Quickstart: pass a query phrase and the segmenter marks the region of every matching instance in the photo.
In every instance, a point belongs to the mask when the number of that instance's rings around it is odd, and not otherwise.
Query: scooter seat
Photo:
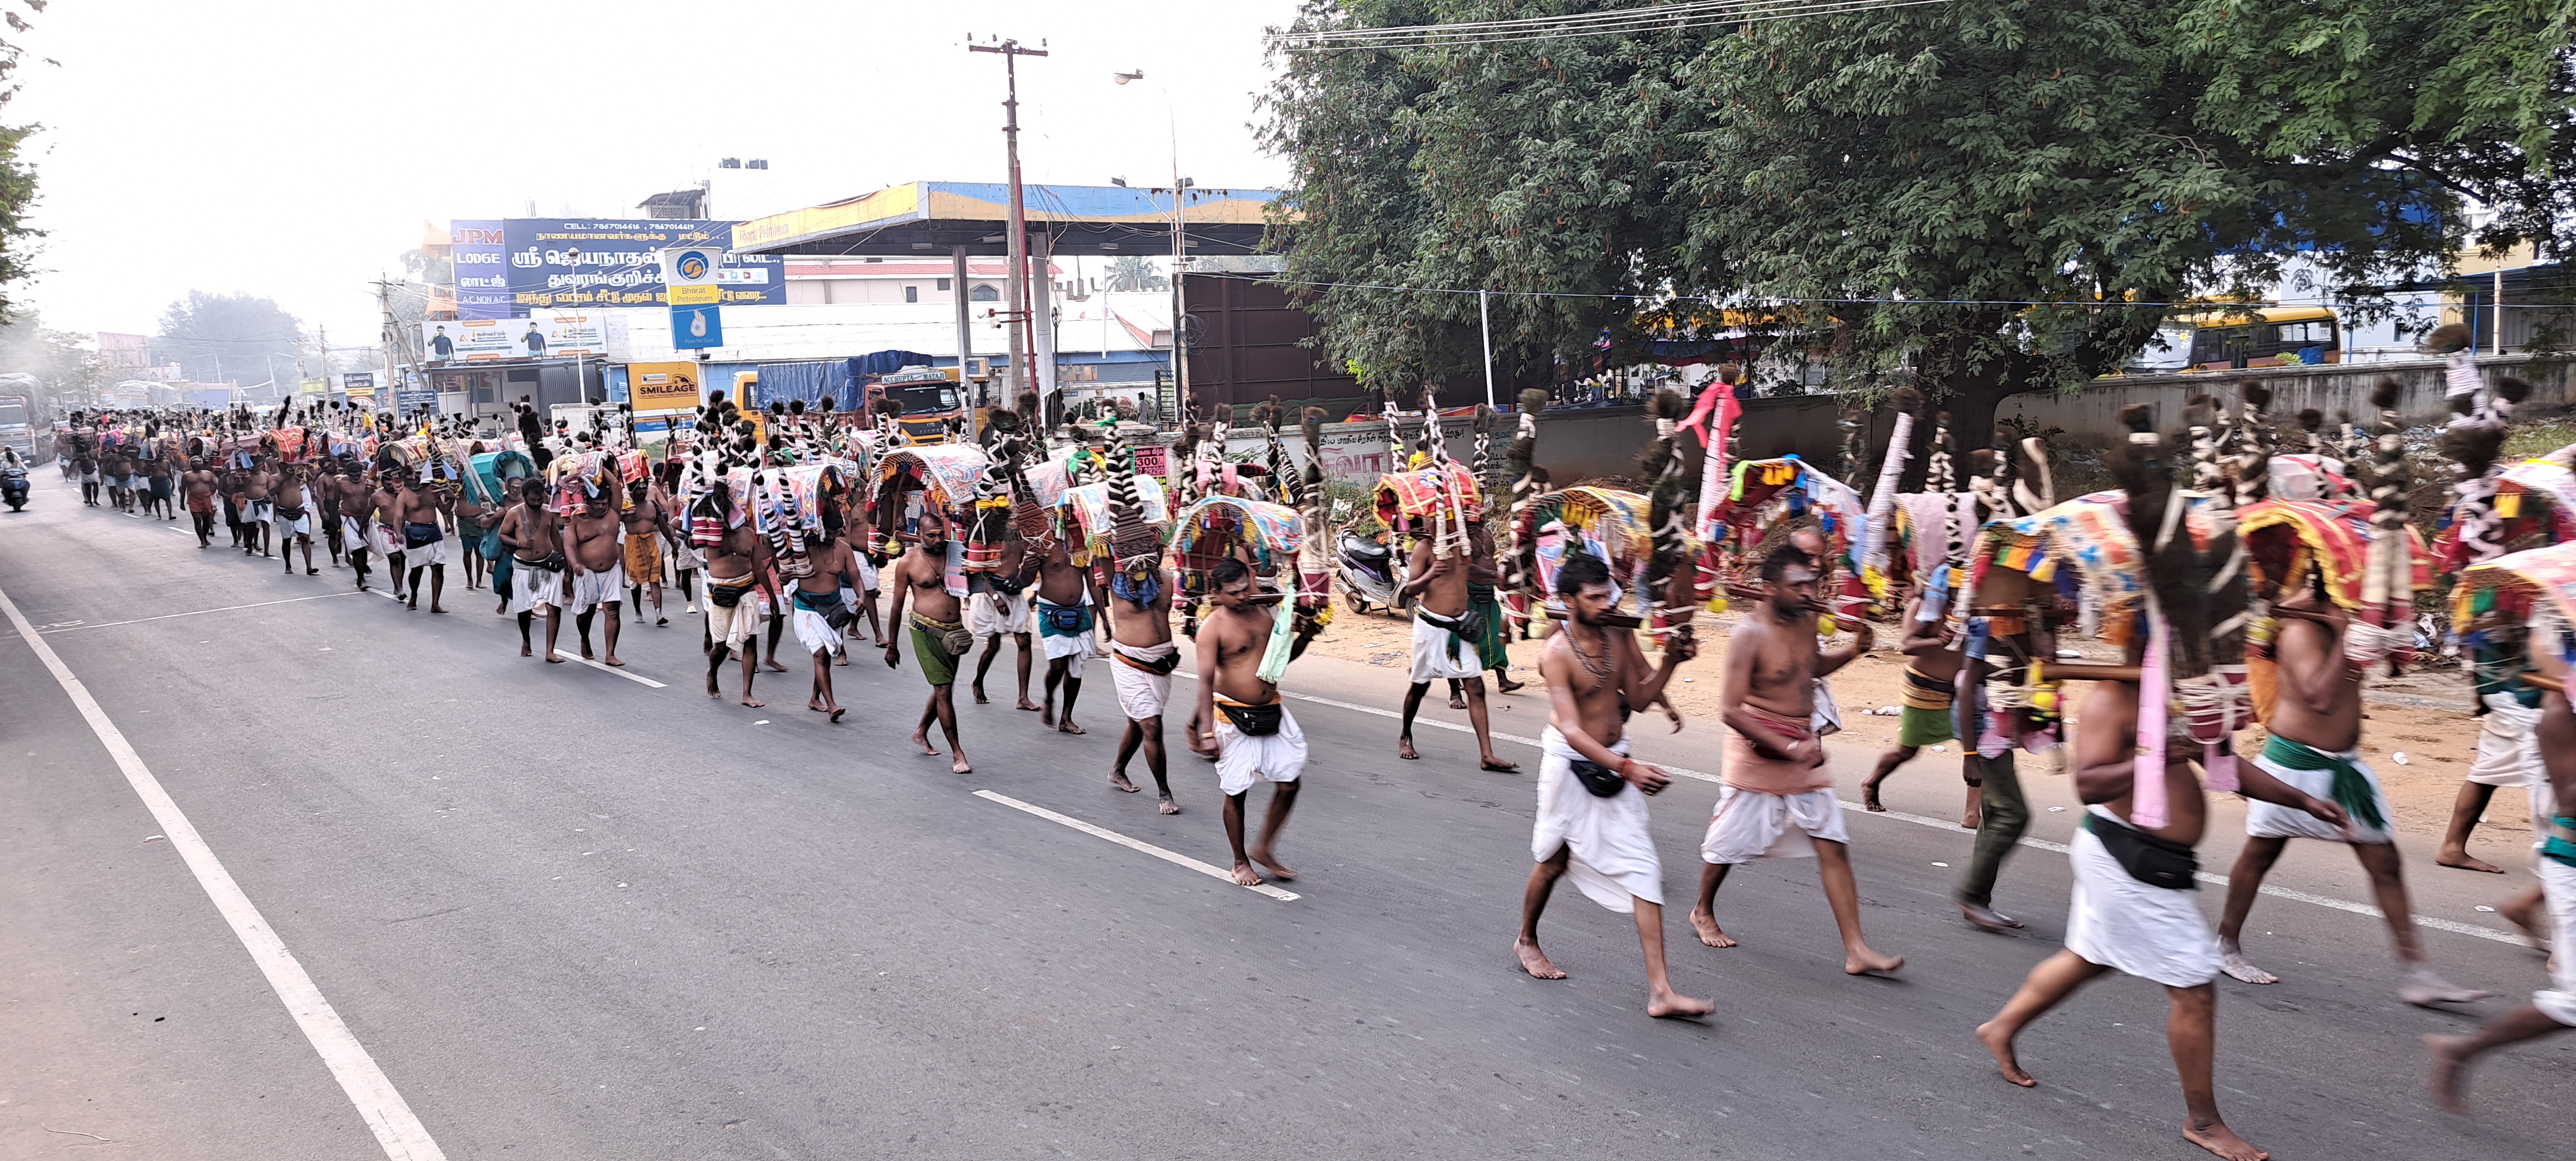
[[[1343,554],[1361,559],[1383,560],[1390,557],[1391,549],[1368,538],[1346,533],[1340,540],[1340,550]]]

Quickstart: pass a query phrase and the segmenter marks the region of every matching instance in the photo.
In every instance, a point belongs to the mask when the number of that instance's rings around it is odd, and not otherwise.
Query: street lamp
[[[1167,88],[1157,80],[1155,87],[1166,105],[1167,131],[1171,158],[1172,234],[1172,268],[1170,274],[1173,382],[1177,393],[1175,415],[1187,416],[1190,404],[1186,359],[1184,355],[1184,299],[1182,282],[1185,257],[1185,191],[1193,184],[1180,176],[1178,168],[1176,114]],[[1145,79],[1144,70],[1140,69],[1113,73],[1113,83],[1122,86]]]

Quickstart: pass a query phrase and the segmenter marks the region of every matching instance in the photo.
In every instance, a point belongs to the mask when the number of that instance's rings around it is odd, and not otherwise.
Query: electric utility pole
[[[1034,381],[1030,374],[1029,353],[1034,346],[1033,336],[1024,329],[1032,325],[1026,249],[1026,214],[1017,144],[1016,57],[1021,56],[1048,57],[1046,49],[1028,50],[1013,38],[990,45],[968,44],[969,52],[1002,54],[1006,70],[1005,126],[1008,191],[1008,220],[1005,239],[1008,265],[1006,314],[1008,323],[1009,395],[1006,404],[1015,403],[1021,392],[1032,388]],[[1041,400],[1041,424],[1046,423],[1046,400]]]

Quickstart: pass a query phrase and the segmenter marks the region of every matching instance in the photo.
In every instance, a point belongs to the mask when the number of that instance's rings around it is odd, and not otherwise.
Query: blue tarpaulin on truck
[[[861,400],[850,368],[858,359],[819,362],[762,364],[758,369],[759,379],[755,394],[755,404],[765,410],[773,402],[803,402],[808,410],[815,409],[822,400],[830,399],[835,411],[858,410]]]
[[[934,362],[930,355],[898,350],[885,350],[847,360],[850,374],[855,377],[890,374],[907,366],[930,366]]]

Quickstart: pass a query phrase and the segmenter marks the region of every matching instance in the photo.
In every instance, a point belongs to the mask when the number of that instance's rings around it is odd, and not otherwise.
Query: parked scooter
[[[22,511],[30,496],[30,479],[26,468],[11,451],[6,462],[0,464],[0,501],[4,501],[12,512]]]
[[[1400,565],[1383,531],[1372,537],[1352,530],[1350,502],[1337,500],[1332,511],[1336,530],[1335,572],[1348,605],[1354,613],[1366,613],[1373,604],[1391,613],[1400,611],[1410,604],[1410,598],[1403,596]]]

